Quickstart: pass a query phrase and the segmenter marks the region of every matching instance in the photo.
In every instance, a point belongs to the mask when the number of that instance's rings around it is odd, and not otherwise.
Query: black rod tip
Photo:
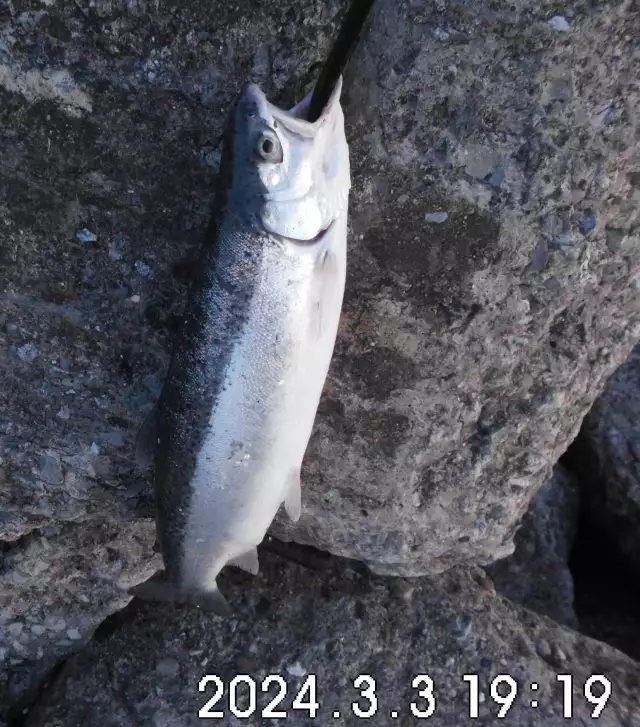
[[[314,122],[319,118],[331,95],[335,86],[360,38],[360,34],[375,0],[352,0],[337,37],[314,89],[310,103],[307,118],[310,122]]]

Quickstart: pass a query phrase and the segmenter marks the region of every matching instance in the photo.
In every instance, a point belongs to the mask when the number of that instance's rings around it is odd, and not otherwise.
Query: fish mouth
[[[313,91],[292,108],[288,110],[281,109],[269,101],[260,87],[253,83],[249,84],[245,90],[245,95],[258,107],[260,115],[264,117],[270,116],[291,132],[305,138],[313,138],[317,133],[319,128],[323,126],[333,114],[334,108],[339,101],[342,88],[342,77],[339,77],[329,98],[318,119],[312,123],[305,118],[310,106]]]

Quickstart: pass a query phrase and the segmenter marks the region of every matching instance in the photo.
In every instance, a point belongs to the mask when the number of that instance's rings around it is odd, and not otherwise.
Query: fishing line
[[[314,89],[310,103],[307,118],[310,122],[315,122],[320,116],[329,99],[334,88],[360,38],[360,34],[371,8],[375,0],[352,0],[340,30]]]

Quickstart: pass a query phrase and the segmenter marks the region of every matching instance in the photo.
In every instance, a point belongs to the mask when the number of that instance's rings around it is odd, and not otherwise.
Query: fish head
[[[347,207],[350,184],[349,158],[340,99],[342,83],[340,78],[320,117],[313,124],[305,119],[311,97],[311,93],[289,111],[283,110],[271,103],[257,85],[251,84],[243,91],[236,108],[233,159],[234,169],[230,199],[238,205],[251,208],[252,219],[262,230],[276,236],[298,241],[312,241],[320,238]]]

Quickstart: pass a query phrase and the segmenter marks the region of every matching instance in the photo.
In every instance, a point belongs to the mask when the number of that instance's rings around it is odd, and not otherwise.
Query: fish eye
[[[271,132],[263,132],[259,137],[256,146],[256,152],[259,157],[265,161],[273,163],[278,163],[282,162],[283,155],[281,145],[276,135]]]

